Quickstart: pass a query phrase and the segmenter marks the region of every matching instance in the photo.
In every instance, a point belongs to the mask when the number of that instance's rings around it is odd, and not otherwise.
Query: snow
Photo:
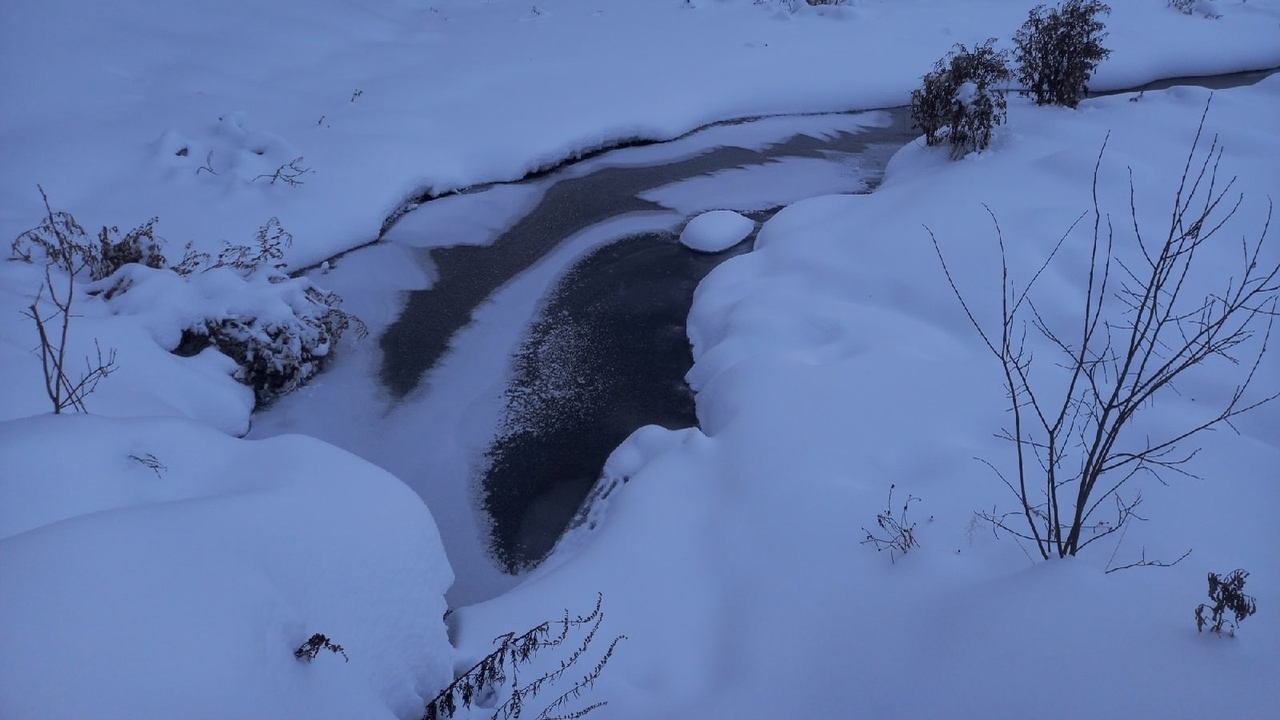
[[[178,711],[195,717],[408,717],[450,677],[452,661],[445,634],[443,593],[453,579],[426,506],[395,478],[347,453],[305,436],[288,436],[260,442],[239,441],[193,421],[42,415],[0,425],[0,498],[0,636],[5,637],[0,703],[6,717],[164,717]],[[295,659],[292,651],[318,631],[343,647],[350,660],[325,652],[306,665]]]
[[[415,396],[395,404],[376,384],[377,342],[343,343],[328,373],[259,415],[228,358],[210,349],[190,359],[169,354],[185,321],[227,312],[282,313],[301,284],[128,269],[135,287],[109,301],[78,282],[67,350],[75,366],[99,344],[117,352],[118,366],[86,401],[92,415],[49,416],[33,325],[23,314],[46,279],[41,267],[2,262],[0,267],[0,717],[415,717],[455,668],[475,661],[496,636],[604,602],[602,638],[628,636],[583,701],[608,700],[598,717],[1015,717],[1266,717],[1280,702],[1280,584],[1276,564],[1280,405],[1271,404],[1195,440],[1194,477],[1142,478],[1144,522],[1072,560],[1030,563],[1020,546],[973,519],[975,509],[1011,508],[1013,499],[978,457],[1007,467],[1009,447],[992,436],[1008,422],[1000,376],[943,278],[927,225],[981,323],[999,310],[998,249],[984,203],[1001,222],[1014,275],[1026,279],[1089,202],[1090,178],[1104,138],[1099,197],[1124,236],[1131,169],[1139,226],[1162,224],[1208,90],[1184,88],[1086,100],[1074,111],[1015,100],[990,149],[956,161],[918,141],[898,151],[872,195],[867,173],[849,158],[795,158],[688,179],[646,193],[659,207],[585,228],[490,299]],[[36,183],[88,228],[133,227],[156,215],[170,249],[244,243],[273,216],[296,237],[284,260],[294,269],[330,260],[317,284],[340,292],[376,335],[397,316],[405,292],[434,282],[425,248],[490,242],[538,201],[546,183],[511,181],[623,141],[676,140],[590,158],[567,172],[696,156],[717,145],[760,148],[800,132],[817,136],[883,125],[885,116],[830,113],[903,105],[922,74],[955,43],[1010,38],[1034,0],[853,0],[831,8],[770,0],[482,2],[177,3],[152,1],[119,6],[82,2],[13,4],[0,27],[0,238],[12,239],[45,216]],[[576,258],[627,233],[674,230],[704,210],[751,211],[790,204],[760,228],[753,252],[726,261],[700,285],[689,322],[699,428],[641,428],[610,457],[588,518],[541,568],[520,579],[499,575],[485,556],[467,477],[499,417],[507,360],[550,284]],[[1150,2],[1115,3],[1094,90],[1280,65],[1278,0],[1214,3],[1215,21]],[[1232,239],[1256,237],[1280,188],[1280,79],[1214,94],[1206,126],[1225,148],[1220,168],[1246,198],[1231,223]],[[1246,568],[1260,609],[1231,640],[1196,634],[1191,611],[1204,597],[1205,572]],[[1231,390],[1240,368],[1224,362],[1189,376],[1138,429],[1155,434],[1193,422]],[[860,544],[893,487],[922,499],[910,507],[923,547],[895,560]],[[1038,282],[1043,316],[1057,322],[1079,307],[1086,257],[1074,238]],[[291,651],[317,631],[345,647],[303,664]],[[1203,256],[1209,275],[1229,278],[1238,259],[1235,250]],[[1194,549],[1177,567],[1103,571],[1143,556],[1171,560]],[[1258,366],[1259,392],[1274,387],[1280,365],[1273,351]],[[436,194],[369,247],[391,214]],[[446,591],[456,606],[445,632]]]
[[[734,246],[746,238],[755,229],[755,222],[736,212],[729,210],[714,210],[699,215],[690,220],[680,234],[680,243],[691,249],[703,252],[719,252]]]

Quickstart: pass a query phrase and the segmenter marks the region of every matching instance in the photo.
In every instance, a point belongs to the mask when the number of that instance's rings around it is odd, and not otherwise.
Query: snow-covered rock
[[[689,221],[680,236],[680,242],[691,249],[703,252],[719,252],[734,246],[749,236],[755,226],[755,222],[737,212],[726,210],[716,210],[701,214]]]

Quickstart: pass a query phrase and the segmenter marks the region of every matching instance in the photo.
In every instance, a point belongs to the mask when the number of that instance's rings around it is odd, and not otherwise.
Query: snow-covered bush
[[[209,316],[186,327],[174,352],[191,356],[212,345],[239,364],[236,379],[253,388],[258,404],[264,404],[301,386],[322,369],[338,339],[352,326],[361,338],[367,332],[361,320],[341,309],[342,298],[335,293],[323,291],[305,278],[291,278],[284,274],[284,250],[292,243],[292,236],[275,217],[257,230],[253,245],[226,245],[216,258],[189,250],[175,271],[185,276],[215,271],[229,271],[242,277],[249,287],[232,287],[231,292],[254,292],[261,298],[257,306]],[[226,307],[220,300],[215,307]]]
[[[934,146],[950,141],[953,157],[960,157],[972,151],[984,149],[989,145],[994,127],[1002,123],[1006,116],[1006,102],[999,86],[1008,82],[1011,74],[1007,66],[1006,51],[995,51],[993,38],[971,49],[960,43],[946,56],[935,63],[933,71],[925,75],[921,87],[911,93],[911,110],[914,126],[924,130],[927,145]]]
[[[18,236],[12,243],[12,257],[29,262],[41,261],[64,272],[72,283],[77,275],[86,271],[94,282],[87,291],[112,304],[116,312],[151,315],[155,334],[168,337],[166,349],[189,357],[212,345],[239,365],[235,378],[252,388],[260,405],[298,388],[322,369],[338,339],[352,326],[361,337],[366,332],[362,321],[341,309],[342,297],[314,286],[307,278],[290,278],[284,271],[283,255],[293,238],[275,217],[259,228],[251,245],[227,245],[215,256],[189,248],[178,263],[169,268],[160,239],[154,235],[155,218],[123,234],[117,227],[103,227],[95,242],[69,212],[51,210],[46,202],[47,214],[40,224]],[[55,341],[44,344],[44,357],[56,359],[53,369],[46,360],[46,375],[55,407],[83,407],[79,400],[92,386],[65,380],[55,332]],[[66,320],[74,283],[65,295],[51,298]],[[30,313],[45,337],[43,324],[38,297]],[[112,361],[99,359],[99,368],[109,368]],[[104,372],[87,374],[91,380]],[[45,284],[52,294],[52,279]],[[169,293],[161,298],[160,288]]]
[[[325,293],[302,277],[264,284],[251,282],[244,290],[259,293],[262,297],[263,313],[239,312],[209,317],[184,329],[182,339],[174,351],[184,355],[194,355],[212,345],[240,365],[234,378],[253,388],[258,403],[263,404],[299,388],[320,371],[332,356],[332,349],[344,332],[354,325],[361,336],[366,332],[360,320],[340,309],[341,298],[334,293]],[[266,313],[267,305],[283,308],[286,312]]]
[[[1042,5],[1031,10],[1026,21],[1014,37],[1018,80],[1022,85],[1021,96],[1032,96],[1038,105],[1052,104],[1075,108],[1087,91],[1087,83],[1098,63],[1111,54],[1100,42],[1106,37],[1103,24],[1096,16],[1110,14],[1110,8],[1098,0],[1066,0],[1059,8],[1049,9]]]

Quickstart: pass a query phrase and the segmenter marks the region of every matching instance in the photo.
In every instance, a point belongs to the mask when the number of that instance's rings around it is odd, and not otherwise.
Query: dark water
[[[1280,68],[1272,68],[1209,76],[1192,76],[1161,79],[1135,88],[1103,94],[1113,94],[1152,91],[1166,89],[1178,86],[1196,86],[1216,90],[1247,86],[1254,84],[1271,75],[1276,73]]]
[[[721,261],[750,249],[749,242],[715,255],[689,251],[672,234],[649,234],[626,238],[598,250],[576,264],[561,280],[517,354],[507,396],[509,415],[518,421],[498,437],[488,451],[489,466],[482,481],[485,509],[493,521],[493,553],[511,573],[540,562],[551,550],[593,486],[608,455],[639,426],[650,423],[676,429],[697,425],[693,395],[683,378],[693,361],[684,326],[698,282]]]
[[[552,184],[537,206],[489,246],[458,246],[431,250],[430,257],[437,267],[439,279],[429,290],[412,292],[400,317],[380,339],[384,359],[381,371],[381,381],[399,397],[412,391],[446,351],[451,336],[470,322],[473,310],[503,284],[534,264],[570,236],[604,220],[630,212],[662,209],[660,205],[635,197],[639,193],[670,181],[664,178],[698,175],[697,167],[706,162],[736,163],[749,161],[748,151],[726,148],[714,152],[715,157],[701,157],[673,164],[677,167],[606,168],[583,177],[566,179]]]
[[[384,358],[380,373],[383,384],[399,398],[412,391],[446,351],[451,337],[470,322],[473,310],[502,285],[546,255],[568,237],[602,221],[631,212],[663,209],[659,205],[637,197],[644,191],[674,182],[726,169],[761,164],[785,157],[824,157],[831,152],[874,154],[881,169],[891,153],[914,137],[903,109],[886,111],[893,124],[886,128],[870,128],[860,133],[839,133],[828,140],[799,135],[761,151],[730,147],[714,148],[696,156],[658,165],[631,167],[605,167],[577,178],[568,169],[550,175],[551,186],[531,211],[488,246],[458,246],[430,250],[430,257],[437,267],[439,279],[430,289],[410,293],[403,313],[379,340]]]
[[[675,429],[697,425],[693,394],[683,380],[693,362],[685,325],[696,284],[719,263],[750,248],[749,242],[719,254],[689,251],[671,234],[648,234],[623,238],[580,259],[550,292],[513,362],[513,372],[505,394],[507,420],[487,452],[481,484],[484,509],[491,520],[491,550],[501,566],[514,574],[544,559],[578,511],[596,481],[609,454],[637,428],[652,423]],[[760,151],[731,147],[710,148],[692,157],[650,166],[603,166],[584,175],[570,167],[537,180],[550,184],[539,203],[489,246],[461,246],[430,250],[439,279],[431,289],[411,293],[399,319],[382,336],[381,382],[399,398],[414,390],[448,349],[451,337],[470,322],[474,309],[496,290],[578,232],[611,218],[637,211],[664,209],[637,196],[646,190],[730,168],[759,165],[787,157],[830,158],[832,152],[860,154],[870,191],[891,154],[914,137],[904,108],[884,112],[889,126],[820,138],[800,134]],[[748,215],[760,222],[773,212]]]

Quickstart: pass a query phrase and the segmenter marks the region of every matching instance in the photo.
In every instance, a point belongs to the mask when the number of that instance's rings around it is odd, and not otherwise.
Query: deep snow
[[[1012,268],[1025,276],[1088,203],[1089,178],[1104,136],[1111,134],[1100,177],[1105,212],[1126,218],[1130,168],[1141,226],[1161,224],[1208,91],[1177,88],[1087,101],[1073,111],[1014,102],[991,150],[954,162],[916,142],[897,154],[874,195],[817,197],[795,203],[761,228],[756,251],[725,263],[701,285],[690,319],[700,430],[641,429],[613,454],[602,482],[611,492],[555,557],[508,593],[451,615],[456,651],[446,641],[441,615],[452,574],[492,572],[445,556],[435,526],[475,527],[469,496],[455,486],[417,488],[431,510],[385,472],[315,439],[238,440],[252,403],[222,356],[171,357],[147,322],[170,309],[132,313],[78,295],[70,355],[80,358],[96,339],[120,352],[120,367],[89,399],[90,417],[48,417],[27,307],[44,277],[37,267],[0,263],[0,548],[0,717],[414,717],[455,665],[475,660],[496,634],[587,608],[603,592],[606,635],[629,636],[585,699],[610,701],[597,715],[615,717],[1264,717],[1280,704],[1280,579],[1276,575],[1280,407],[1273,405],[1196,440],[1195,478],[1142,479],[1146,522],[1075,560],[1030,564],[1016,544],[973,522],[973,511],[1012,501],[978,457],[1003,464],[1010,448],[992,437],[1006,421],[999,377],[946,285],[923,224],[933,229],[980,319],[991,319],[998,287],[989,204],[1010,240]],[[0,235],[10,239],[41,220],[37,183],[89,228],[159,218],[161,235],[211,252],[277,217],[298,239],[287,260],[299,268],[376,237],[385,218],[411,197],[513,178],[618,140],[672,138],[712,120],[785,112],[821,112],[901,104],[922,73],[953,43],[1010,36],[1032,3],[1022,0],[862,0],[823,10],[729,1],[495,2],[235,3],[32,3],[5,8],[0,54]],[[581,234],[487,305],[437,373],[431,402],[402,408],[399,431],[367,443],[404,442],[457,466],[456,444],[476,443],[497,410],[488,397],[539,296],[561,266],[626,229],[677,228],[684,214],[712,209],[674,188],[661,203],[680,211],[630,218]],[[1280,65],[1280,3],[1218,1],[1221,20],[1183,16],[1152,0],[1115,4],[1098,90],[1156,79]],[[1280,79],[1215,94],[1207,126],[1225,148],[1222,170],[1246,196],[1230,236],[1255,238],[1280,187]],[[432,282],[412,249],[389,243],[326,275],[375,330],[395,317],[398,291]],[[344,438],[379,434],[381,406],[359,396],[373,367],[368,349],[341,356],[330,375],[300,393],[276,427],[339,400],[344,412],[316,421]],[[1204,599],[1204,574],[1246,567],[1260,609],[1232,640],[1195,634],[1191,608]],[[923,548],[893,562],[859,543],[893,485],[923,499],[912,506]],[[1179,428],[1230,389],[1237,366],[1209,366],[1158,402],[1143,431]],[[1059,318],[1079,306],[1081,254],[1072,243],[1040,282],[1046,312]],[[518,217],[529,198],[512,189],[494,211],[467,208],[458,237],[476,243]],[[328,653],[302,665],[291,650],[315,631],[345,646],[350,662]],[[1102,574],[1107,564],[1176,556],[1194,550],[1180,566]],[[303,186],[261,179],[299,156]],[[1238,257],[1234,246],[1204,258],[1206,271],[1230,273]],[[1280,367],[1271,352],[1258,372],[1274,388]]]
[[[453,580],[431,517],[423,504],[394,477],[347,453],[308,437],[289,436],[258,442],[236,440],[194,421],[44,415],[0,425],[0,599],[0,635],[3,639],[0,706],[5,718],[136,717],[281,718],[409,717],[451,676],[452,660],[445,637],[443,592]],[[326,651],[306,665],[295,660],[292,652],[317,631],[343,646],[350,662]]]

